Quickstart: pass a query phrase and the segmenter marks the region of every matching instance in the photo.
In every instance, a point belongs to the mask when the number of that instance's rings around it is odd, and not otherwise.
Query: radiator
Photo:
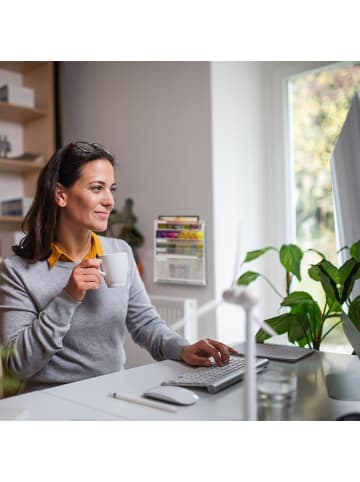
[[[160,318],[164,320],[171,329],[172,324],[182,319],[188,320],[186,326],[176,331],[181,335],[185,337],[191,343],[197,341],[197,324],[196,315],[198,304],[196,299],[192,298],[175,297],[156,295],[150,295],[151,301],[159,314]],[[144,349],[140,347],[132,341],[131,336],[127,335],[125,344],[126,360],[126,368],[130,368],[150,363],[154,361],[150,354]]]
[[[179,334],[187,338],[192,342],[196,341],[197,335],[197,325],[196,314],[198,307],[197,299],[191,298],[173,297],[157,295],[151,295],[151,300],[160,316],[167,324],[171,328],[174,323],[182,319],[186,319],[187,323],[185,327],[176,330]]]

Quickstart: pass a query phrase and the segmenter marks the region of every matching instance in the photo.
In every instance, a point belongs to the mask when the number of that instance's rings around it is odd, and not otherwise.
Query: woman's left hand
[[[218,366],[228,364],[230,355],[233,354],[237,355],[238,353],[236,350],[218,341],[207,338],[208,339],[201,340],[191,345],[185,346],[181,354],[181,359],[189,365],[196,366],[211,366],[211,360],[208,358],[212,357]]]

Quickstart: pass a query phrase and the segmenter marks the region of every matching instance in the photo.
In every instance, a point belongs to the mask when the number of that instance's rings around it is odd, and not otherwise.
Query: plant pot
[[[347,338],[354,350],[357,356],[360,358],[360,332],[355,326],[348,316],[344,313],[342,313],[342,320],[343,330]]]

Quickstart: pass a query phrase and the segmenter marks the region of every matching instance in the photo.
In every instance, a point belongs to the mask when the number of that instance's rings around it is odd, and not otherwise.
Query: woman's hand
[[[211,366],[211,360],[208,358],[212,357],[218,366],[228,364],[230,355],[239,353],[236,350],[218,341],[207,338],[191,345],[185,346],[181,354],[181,359],[189,365],[198,366]]]
[[[71,297],[77,301],[82,301],[84,298],[88,290],[95,290],[99,288],[101,281],[101,275],[99,271],[100,261],[96,259],[88,259],[83,261],[74,268],[72,272],[68,282],[65,288],[66,293]]]

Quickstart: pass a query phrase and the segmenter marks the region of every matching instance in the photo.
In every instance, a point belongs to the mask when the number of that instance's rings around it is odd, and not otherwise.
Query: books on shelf
[[[0,201],[0,214],[3,216],[25,216],[28,211],[33,201],[33,198],[27,197],[21,198],[5,199]]]
[[[198,216],[192,215],[161,215],[154,223],[154,246],[155,250],[154,265],[154,282],[199,285],[206,286],[205,256],[205,224]]]

